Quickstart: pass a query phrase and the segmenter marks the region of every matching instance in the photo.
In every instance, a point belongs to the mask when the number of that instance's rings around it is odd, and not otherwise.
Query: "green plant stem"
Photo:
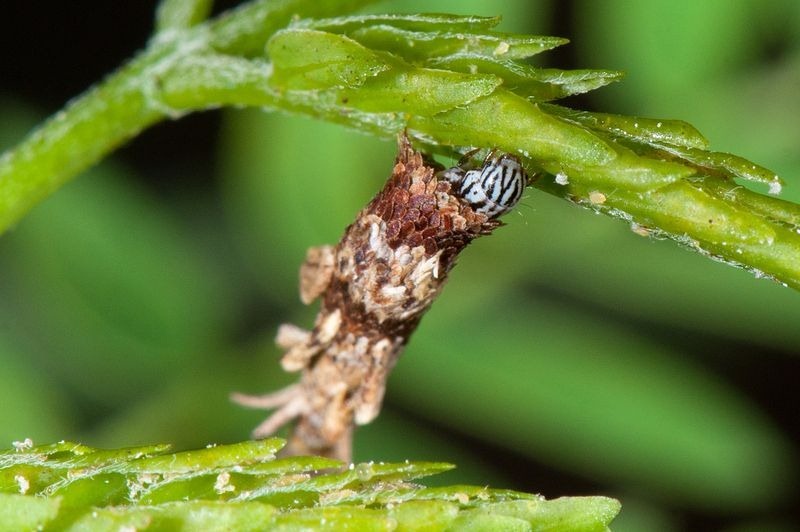
[[[211,21],[172,35],[171,40],[155,38],[145,50],[115,73],[68,104],[65,109],[48,119],[17,146],[0,157],[0,231],[7,229],[44,197],[146,128],[162,120],[180,116],[160,101],[160,82],[165,72],[187,58],[214,51],[245,55],[262,55],[266,41],[278,29],[286,25],[293,16],[325,16],[344,13],[366,4],[371,0],[260,0],[246,4]],[[165,15],[163,9],[158,23],[165,26],[187,25],[202,12],[202,2],[196,2],[197,8],[190,17]],[[197,109],[209,106],[198,101]]]
[[[208,17],[213,6],[212,0],[163,0],[159,5],[156,12],[156,32],[160,33],[171,30],[178,30],[190,28],[200,23]]]

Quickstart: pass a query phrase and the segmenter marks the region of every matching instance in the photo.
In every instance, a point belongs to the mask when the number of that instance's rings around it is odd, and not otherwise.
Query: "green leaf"
[[[436,58],[450,56],[456,54],[466,54],[481,57],[501,57],[509,59],[523,59],[565,44],[567,40],[562,38],[519,35],[492,32],[488,34],[484,33],[459,31],[455,33],[439,29],[427,32],[406,30],[387,25],[369,25],[347,33],[350,37],[368,47],[398,54],[410,61],[424,63]]]
[[[19,495],[0,493],[0,523],[5,529],[22,532],[42,530],[45,526],[55,518],[59,510],[60,502],[59,498],[41,498]]]
[[[51,458],[67,463],[77,456],[101,463],[107,459],[93,460],[91,454],[116,457],[105,469],[116,471],[112,474],[93,468],[69,469],[49,484],[33,486],[25,484],[27,477],[17,481],[27,494],[0,494],[0,528],[32,530],[47,524],[63,530],[117,530],[121,527],[220,530],[295,530],[303,527],[338,530],[344,527],[371,530],[404,529],[442,531],[459,522],[469,526],[513,523],[515,519],[545,529],[601,530],[619,511],[619,503],[602,497],[570,498],[551,501],[522,493],[471,486],[425,489],[408,481],[447,470],[451,465],[430,463],[361,463],[342,470],[317,471],[318,466],[331,467],[331,460],[313,457],[283,458],[281,467],[262,468],[274,461],[273,452],[282,442],[271,440],[263,442],[247,442],[150,458],[129,450],[100,451],[68,443],[16,450],[4,454],[8,461],[0,466],[0,474],[24,464],[46,468]]]
[[[465,105],[481,97],[492,93],[502,81],[493,75],[463,74],[442,70],[411,68],[396,68],[364,83],[363,90],[351,91],[344,89],[327,96],[329,103],[339,102],[343,105],[352,107],[366,113],[415,113],[434,114],[452,109],[458,106]],[[368,97],[364,91],[370,91]],[[324,95],[320,100],[325,101]]]
[[[250,58],[262,55],[266,44],[270,37],[278,30],[285,27],[290,21],[303,17],[320,17],[340,15],[354,11],[376,0],[251,0],[223,13],[218,17],[197,28],[203,40],[207,40],[210,48],[217,52]]]
[[[648,144],[658,143],[702,150],[708,149],[708,141],[701,133],[688,123],[680,120],[664,120],[636,117],[630,117],[605,113],[594,113],[574,110],[555,105],[541,105],[542,109],[553,114],[600,131],[611,133],[617,136]]]
[[[277,33],[269,42],[268,49],[273,60],[279,64],[284,61],[285,65],[275,69],[271,83],[281,91],[306,91],[310,89],[334,89],[326,92],[309,92],[306,97],[320,106],[354,108],[369,113],[386,113],[409,112],[433,114],[466,104],[481,96],[488,95],[500,84],[500,80],[490,75],[470,75],[440,70],[414,68],[400,62],[383,58],[346,37],[310,30],[286,30]]]
[[[527,532],[531,530],[531,526],[529,522],[523,519],[499,514],[492,514],[477,512],[466,513],[466,512],[453,521],[452,528],[457,530],[473,532],[489,532],[499,530],[514,532]]]
[[[783,186],[783,181],[773,172],[741,157],[732,154],[706,151],[691,147],[669,146],[664,146],[665,151],[677,156],[695,165],[713,175],[729,176],[759,183],[768,186],[770,194],[779,194]]]
[[[208,501],[190,501],[181,503],[168,504],[152,507],[116,507],[95,510],[84,515],[67,530],[74,531],[105,531],[114,532],[127,529],[145,529],[168,530],[178,528],[188,530],[200,530],[212,532],[237,531],[255,531],[262,530],[272,521],[275,509],[268,505],[251,502],[229,502],[223,503]]]
[[[135,509],[131,511],[125,508],[113,508],[95,510],[85,514],[74,522],[67,530],[71,532],[97,532],[126,530],[139,530],[149,528],[153,523],[153,518],[151,512]]]
[[[385,14],[339,17],[315,20],[311,18],[294,22],[293,27],[305,27],[335,33],[348,33],[371,26],[386,26],[404,30],[417,31],[455,31],[488,30],[500,23],[500,17],[493,17],[467,16],[448,14],[429,14]]]
[[[477,72],[494,74],[503,80],[503,85],[514,93],[538,102],[544,102],[584,93],[620,80],[624,76],[621,72],[598,70],[563,70],[535,68],[529,65],[502,58],[495,58],[463,53],[429,61],[430,65],[462,72],[473,73]]]
[[[401,530],[445,530],[455,526],[454,522],[459,512],[458,504],[442,501],[424,500],[426,501],[412,501],[389,508],[389,517],[397,523],[397,528]],[[425,522],[422,528],[418,525]]]
[[[490,507],[483,507],[461,515],[455,525],[469,527],[485,526],[493,522],[487,517],[506,518],[494,524],[495,528],[509,519],[518,520],[527,523],[537,530],[556,530],[590,532],[607,530],[607,526],[618,513],[621,507],[620,503],[613,499],[601,497],[568,497],[545,502],[525,500],[519,501],[500,502]]]
[[[111,464],[124,462],[130,460],[137,460],[164,453],[169,450],[170,446],[165,444],[126,448],[107,451],[96,449],[72,442],[62,441],[55,444],[41,445],[34,448],[25,446],[11,450],[2,451],[0,462],[4,467],[19,464],[35,464],[54,469],[87,469],[95,471],[104,470]]]
[[[409,122],[410,127],[456,145],[472,145],[474,140],[479,139],[477,145],[496,146],[522,155],[535,161],[551,174],[580,175],[591,186],[623,187],[637,192],[662,187],[692,174],[693,170],[671,162],[646,159],[637,156],[629,150],[606,142],[582,127],[567,123],[544,112],[536,105],[507,91],[498,90],[490,96],[480,99],[471,105],[428,117],[413,117]],[[487,128],[486,123],[492,123],[500,127]]]
[[[368,79],[390,68],[389,64],[375,53],[349,38],[342,36],[314,30],[298,29],[278,31],[269,42],[267,49],[270,57],[276,66],[271,84],[281,89],[301,90],[337,87],[355,87],[361,85]]]
[[[159,33],[170,30],[176,30],[187,29],[200,23],[207,18],[211,11],[213,6],[213,0],[161,0],[156,11],[156,32]]]
[[[206,449],[195,451],[186,451],[166,456],[145,457],[132,462],[119,471],[130,473],[142,473],[168,475],[188,474],[199,469],[212,473],[220,469],[230,468],[234,465],[242,467],[273,460],[276,452],[284,446],[285,441],[276,438],[271,439],[220,446],[210,446]]]

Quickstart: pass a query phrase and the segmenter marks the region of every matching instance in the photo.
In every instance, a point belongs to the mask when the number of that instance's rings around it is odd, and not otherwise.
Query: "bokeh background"
[[[608,494],[624,501],[614,530],[797,530],[800,349],[800,293],[703,258],[672,243],[635,236],[624,223],[590,213],[533,190],[504,228],[465,251],[443,295],[423,321],[391,379],[383,416],[356,434],[356,460],[432,459],[456,462],[459,469],[430,482],[486,484],[542,493],[546,496]],[[0,441],[73,439],[101,447],[168,441],[181,449],[244,439],[263,414],[237,408],[227,401],[229,391],[267,392],[295,379],[280,372],[272,335],[282,321],[310,325],[315,309],[302,307],[297,297],[297,271],[307,246],[333,242],[390,173],[395,145],[304,118],[245,109],[194,115],[150,129],[106,161],[57,192],[0,239]],[[567,103],[585,109],[691,121],[710,139],[714,150],[735,152],[773,169],[788,182],[784,197],[800,202],[800,4],[792,0],[564,1],[399,0],[377,4],[371,11],[406,12],[432,11],[505,16],[501,30],[568,36],[573,43],[537,59],[538,64],[566,68],[611,68],[629,72],[623,82]],[[84,1],[77,3],[4,2],[0,24],[0,148],[18,142],[35,122],[53,112],[145,44],[156,3]],[[217,11],[236,3],[219,1]]]

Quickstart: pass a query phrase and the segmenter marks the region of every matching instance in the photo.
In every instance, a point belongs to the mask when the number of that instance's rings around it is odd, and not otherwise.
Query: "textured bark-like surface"
[[[406,136],[399,139],[399,152],[392,174],[384,187],[349,226],[338,245],[310,248],[300,271],[300,298],[307,304],[321,296],[321,307],[313,329],[308,332],[292,325],[281,325],[276,342],[287,351],[281,362],[286,371],[302,371],[300,382],[281,391],[261,397],[237,395],[233,399],[246,406],[277,409],[253,434],[265,438],[290,420],[297,419],[287,448],[289,453],[327,455],[349,462],[353,426],[373,421],[379,413],[389,373],[421,317],[439,294],[460,251],[476,237],[489,233],[501,223],[473,210],[470,205],[451,193],[451,184],[440,176],[443,169],[413,149]]]

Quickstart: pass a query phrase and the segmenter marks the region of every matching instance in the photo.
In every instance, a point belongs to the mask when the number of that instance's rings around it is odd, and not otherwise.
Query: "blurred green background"
[[[356,434],[356,460],[434,459],[457,462],[459,469],[434,481],[512,487],[548,495],[608,494],[624,502],[614,530],[793,530],[799,526],[797,381],[800,376],[800,294],[666,243],[636,236],[627,226],[532,190],[502,230],[465,250],[444,294],[423,321],[391,378],[383,416]],[[324,123],[251,109],[194,115],[147,131],[109,160],[57,192],[0,239],[0,441],[73,439],[101,447],[167,441],[181,448],[242,440],[263,416],[228,403],[229,391],[267,392],[295,379],[281,372],[272,338],[280,322],[309,326],[316,310],[299,304],[296,272],[308,246],[334,242],[390,173],[396,146]],[[740,154],[774,170],[787,181],[784,197],[800,202],[800,5],[793,0],[749,1],[398,1],[375,4],[374,12],[448,12],[504,16],[503,30],[570,37],[573,43],[538,59],[544,66],[621,69],[629,75],[620,83],[567,103],[584,109],[690,121],[712,141],[712,149]],[[131,55],[147,39],[156,3],[86,2],[43,8],[11,1],[0,23],[0,148],[18,142],[32,125]]]

